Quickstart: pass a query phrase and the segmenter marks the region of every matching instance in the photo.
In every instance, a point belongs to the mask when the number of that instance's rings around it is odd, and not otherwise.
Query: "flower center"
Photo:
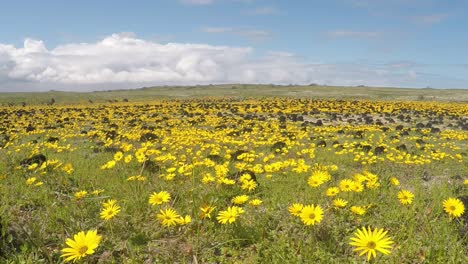
[[[312,212],[309,216],[310,219],[315,219],[316,215],[313,213]]]
[[[376,247],[376,243],[374,241],[370,241],[367,243],[367,247],[370,249],[375,249]]]
[[[455,206],[451,205],[453,206],[451,206],[448,208],[452,211],[455,211],[456,207],[455,209]]]
[[[88,247],[86,246],[81,246],[78,251],[80,255],[81,254],[84,254],[88,251]]]

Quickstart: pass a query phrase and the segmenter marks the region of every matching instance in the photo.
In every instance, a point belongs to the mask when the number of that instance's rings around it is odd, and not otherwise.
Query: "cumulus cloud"
[[[237,63],[252,52],[251,48],[241,48],[222,46],[213,46],[201,44],[192,44],[170,43],[164,45],[135,38],[126,34],[114,34],[95,43],[88,43],[70,44],[59,46],[51,50],[47,50],[42,41],[26,39],[22,49],[4,45],[0,46],[0,58],[2,58],[2,65],[10,65],[1,72],[7,73],[7,77],[13,80],[22,80],[34,82],[83,83],[158,82],[199,82],[221,80],[225,78],[226,69]]]
[[[131,33],[111,35],[93,43],[71,43],[48,49],[42,40],[26,39],[22,47],[0,44],[0,91],[33,90],[33,91],[54,89],[79,91],[88,90],[132,88],[155,85],[183,85],[229,83],[307,84],[312,83],[340,85],[413,86],[424,79],[423,87],[430,84],[425,83],[424,74],[415,74],[407,69],[400,69],[387,65],[375,67],[370,64],[348,63],[333,64],[321,63],[311,63],[297,55],[282,51],[266,52],[263,56],[250,47],[217,46],[204,44],[176,43],[162,44],[138,38]]]

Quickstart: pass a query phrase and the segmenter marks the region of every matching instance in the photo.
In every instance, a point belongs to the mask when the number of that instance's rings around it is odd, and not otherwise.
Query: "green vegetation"
[[[38,93],[0,93],[0,104],[5,105],[9,103],[18,105],[24,102],[27,104],[45,104],[50,103],[52,98],[59,104],[69,104],[90,103],[89,100],[95,103],[99,102],[120,101],[126,99],[130,101],[147,101],[164,98],[185,98],[215,96],[246,98],[244,97],[267,97],[276,96],[302,98],[324,98],[347,99],[392,100],[435,101],[451,101],[468,102],[468,90],[458,89],[433,89],[427,88],[423,89],[401,88],[352,87],[318,86],[320,85],[305,86],[246,85],[239,84],[231,84],[227,85],[189,86],[174,86],[150,87],[131,90],[121,90],[90,92],[85,93],[53,91]]]
[[[460,90],[401,90],[361,88],[242,86],[233,88],[219,86],[211,88],[150,88],[141,90],[86,93],[81,94],[54,92],[30,95],[11,94],[1,98],[3,103],[26,101],[26,106],[17,105],[0,107],[0,200],[0,263],[63,263],[68,257],[82,263],[362,263],[367,261],[377,263],[468,263],[468,214],[467,107],[465,102],[467,92]],[[357,231],[369,226],[374,230],[389,231],[384,238],[370,234],[354,242],[367,245],[356,253],[351,242]],[[42,105],[52,97],[57,101],[51,105]],[[362,90],[362,96],[347,92]],[[348,202],[341,207],[336,198]],[[316,97],[313,89],[323,89]],[[426,100],[432,96],[444,101]],[[422,92],[425,100],[416,101]],[[376,258],[369,254],[376,248]],[[333,96],[333,100],[317,98]],[[105,104],[107,99],[119,101]],[[268,97],[276,93],[283,97]],[[378,249],[388,249],[388,255]]]

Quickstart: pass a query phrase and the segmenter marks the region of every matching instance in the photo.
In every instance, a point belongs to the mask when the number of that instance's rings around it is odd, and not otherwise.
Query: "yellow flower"
[[[360,251],[359,256],[367,254],[367,260],[369,261],[372,255],[372,257],[376,258],[376,252],[378,251],[384,254],[388,255],[390,252],[391,246],[394,242],[389,239],[386,235],[388,231],[384,231],[384,229],[379,229],[375,228],[373,232],[369,226],[367,230],[364,226],[363,228],[356,231],[351,239],[350,245],[355,247],[352,251]]]
[[[38,164],[36,163],[34,163],[28,166],[28,170],[33,170],[38,167]]]
[[[362,175],[366,176],[368,182],[374,182],[378,181],[378,176],[372,173],[366,171],[362,173],[364,174]]]
[[[135,178],[138,176],[131,176],[126,179],[128,181],[134,181],[138,178]]]
[[[202,179],[202,183],[204,184],[208,184],[208,183],[216,181],[215,180],[215,176],[214,178],[211,174],[207,173],[209,174],[205,174]]]
[[[36,183],[35,186],[41,186],[44,184],[42,183],[44,182],[40,181]]]
[[[136,151],[138,152],[135,152],[135,156],[138,162],[141,163],[142,163],[147,160],[147,158],[144,152],[140,151]]]
[[[146,177],[144,177],[140,175],[135,175],[137,176],[131,176],[127,178],[127,181],[146,181]]]
[[[114,156],[114,160],[116,161],[120,161],[123,157],[123,153],[120,151],[119,151],[115,153]]]
[[[413,200],[414,196],[414,194],[407,190],[402,190],[397,194],[398,198],[400,201],[400,203],[404,205],[411,204]]]
[[[364,207],[358,206],[352,206],[351,208],[351,212],[358,215],[364,215],[366,213],[366,209]]]
[[[149,204],[154,205],[159,205],[166,202],[169,202],[171,198],[170,194],[166,191],[162,191],[158,193],[154,192],[153,193],[148,200]]]
[[[399,180],[395,177],[391,177],[390,180],[391,184],[395,186],[398,186],[400,184]]]
[[[27,185],[31,185],[36,181],[36,177],[31,177],[27,179],[26,182]]]
[[[317,187],[324,183],[323,179],[317,176],[313,175],[308,178],[308,182],[307,182],[309,186],[313,187]]]
[[[170,181],[174,179],[176,175],[175,173],[169,173],[165,175],[163,175],[165,180]]]
[[[71,163],[68,163],[64,165],[61,169],[68,174],[71,174],[74,170],[74,169]]]
[[[101,212],[100,214],[100,218],[106,220],[106,221],[109,220],[115,216],[120,212],[121,207],[114,203],[114,204],[109,205],[104,207]]]
[[[109,199],[101,205],[103,205],[103,207],[109,207],[115,205],[117,201],[114,199]]]
[[[190,216],[188,215],[184,216],[186,217],[182,217],[182,216],[178,219],[177,220],[178,224],[183,225],[185,225],[191,223],[192,220]]]
[[[318,169],[313,171],[311,177],[315,177],[319,179],[323,182],[327,182],[327,181],[331,180],[331,176],[328,171],[324,170],[323,170]]]
[[[332,201],[334,207],[335,206],[337,208],[344,208],[348,203],[349,202],[343,199],[337,198]]]
[[[443,203],[444,211],[452,218],[457,218],[461,216],[464,213],[465,209],[463,202],[461,200],[454,198],[449,198],[443,201]]]
[[[175,226],[178,222],[181,216],[177,214],[177,213],[174,209],[170,208],[163,210],[161,209],[159,215],[158,213],[156,217],[160,220],[161,225],[169,227],[171,226]]]
[[[86,232],[82,231],[75,235],[73,240],[68,238],[66,241],[67,247],[61,250],[62,254],[61,257],[64,258],[66,262],[72,261],[74,262],[78,260],[87,255],[93,254],[98,246],[102,238],[99,234],[98,236],[96,230],[91,230]]]
[[[321,222],[323,218],[323,212],[322,208],[318,205],[317,206],[311,205],[306,205],[308,206],[304,206],[299,216],[305,225],[314,225]]]
[[[139,181],[146,181],[146,177],[144,177],[140,175],[138,175],[137,177],[136,175],[136,180]]]
[[[234,185],[235,183],[235,181],[231,179],[225,178],[223,178],[222,181],[223,184],[230,185]]]
[[[354,182],[352,186],[353,187],[351,187],[354,192],[362,192],[364,189],[364,187],[362,183],[360,182]]]
[[[78,200],[83,198],[88,194],[87,191],[81,190],[83,191],[79,191],[74,194],[75,199],[77,199]]]
[[[101,169],[111,169],[115,167],[116,163],[116,161],[114,160],[110,160],[112,161],[109,161],[105,164],[101,166]]]
[[[100,190],[95,190],[90,194],[95,195],[96,195],[96,196],[105,191],[102,189],[98,189]]]
[[[124,162],[127,163],[131,162],[133,156],[130,154],[128,155],[126,155],[124,159]]]
[[[242,174],[239,179],[240,182],[243,182],[251,180],[251,175],[247,173],[243,174]]]
[[[244,213],[244,210],[242,208],[235,206],[231,206],[233,207],[228,207],[227,210],[219,212],[217,218],[218,222],[222,224],[226,224],[228,223],[230,224],[236,221],[237,217],[243,213]]]
[[[253,191],[251,190],[257,189],[255,188],[259,185],[253,180],[245,180],[247,181],[243,181],[241,187],[244,190]]]
[[[341,180],[339,184],[340,190],[344,192],[348,192],[352,190],[353,189],[354,181],[353,181],[349,179],[343,179],[345,180]]]
[[[247,195],[240,195],[238,196],[237,196],[232,199],[232,203],[236,204],[237,205],[241,205],[245,203],[249,200],[249,196]]]
[[[326,190],[326,195],[330,197],[335,196],[340,192],[338,187],[331,187]]]
[[[249,204],[254,206],[258,206],[262,204],[263,202],[262,200],[258,199],[254,199],[250,201]]]
[[[361,183],[367,180],[367,177],[361,174],[358,173],[354,175],[353,178],[354,181],[357,182]]]
[[[201,219],[210,218],[211,220],[211,214],[216,207],[208,205],[207,206],[201,207],[200,206],[200,211],[201,211],[199,215]]]
[[[380,181],[379,183],[378,179],[370,181],[367,181],[366,186],[367,188],[371,189],[375,189],[379,187],[380,187]]]
[[[288,211],[293,215],[295,216],[299,216],[302,211],[302,210],[304,207],[304,205],[299,203],[294,203],[294,204],[288,207]]]

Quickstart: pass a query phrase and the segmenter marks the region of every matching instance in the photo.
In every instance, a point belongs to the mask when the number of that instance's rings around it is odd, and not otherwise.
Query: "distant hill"
[[[218,85],[172,86],[143,87],[135,89],[113,90],[89,92],[66,92],[60,91],[8,93],[0,93],[0,105],[6,105],[11,104],[15,105],[28,104],[65,104],[110,102],[135,101],[146,101],[163,98],[168,99],[200,97],[212,96],[217,97],[269,97],[273,96],[288,97],[343,99],[395,100],[435,101],[449,101],[468,102],[468,90],[464,89],[403,88],[356,86],[351,87],[335,86],[326,86],[314,84],[305,86],[299,85],[286,85],[288,86],[274,85],[236,84],[224,84]]]

